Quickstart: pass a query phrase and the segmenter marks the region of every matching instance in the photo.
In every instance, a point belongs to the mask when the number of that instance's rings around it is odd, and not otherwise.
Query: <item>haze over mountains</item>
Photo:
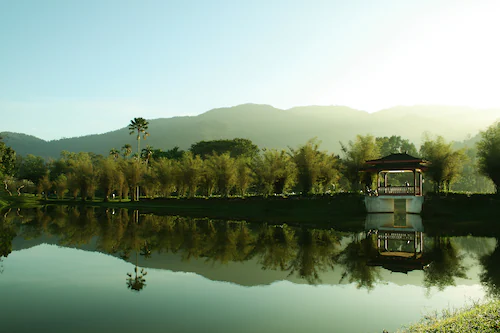
[[[462,141],[477,134],[500,119],[500,109],[480,109],[465,107],[437,106],[401,106],[370,113],[343,106],[309,106],[297,107],[286,110],[278,109],[268,105],[245,104],[232,107],[214,109],[197,116],[149,119],[149,137],[140,144],[143,149],[147,143],[156,149],[168,150],[176,146],[186,150],[194,143],[204,140],[231,139],[238,137],[250,139],[261,148],[270,148],[285,149],[289,147],[296,147],[315,137],[322,142],[321,149],[340,154],[340,142],[346,143],[358,134],[371,134],[377,136],[385,136],[398,135],[411,141],[419,146],[425,133],[442,136],[448,141]],[[57,158],[63,150],[74,152],[86,151],[107,155],[112,148],[119,149],[127,143],[136,148],[136,135],[129,135],[128,124],[123,124],[122,128],[106,133],[48,141],[37,138],[26,133],[0,132],[7,145],[11,146],[20,155],[31,154],[48,158]],[[138,113],[137,117],[144,117]]]

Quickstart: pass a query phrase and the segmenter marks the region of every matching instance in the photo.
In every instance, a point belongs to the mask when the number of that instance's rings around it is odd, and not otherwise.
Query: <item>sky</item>
[[[125,127],[134,116],[151,119],[200,114],[214,108],[233,106],[246,103],[268,104],[281,109],[307,105],[344,105],[369,112],[400,105],[435,104],[485,108],[500,107],[498,80],[500,76],[500,44],[497,39],[500,28],[500,0],[306,0],[302,1],[286,0],[178,0],[0,0],[0,131],[22,132],[47,140],[101,133]]]

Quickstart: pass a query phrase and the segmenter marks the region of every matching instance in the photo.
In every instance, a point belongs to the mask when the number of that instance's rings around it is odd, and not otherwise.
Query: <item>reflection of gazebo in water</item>
[[[368,214],[365,225],[365,229],[367,232],[367,237],[375,237],[376,241],[377,255],[369,259],[368,265],[373,266],[380,266],[393,272],[399,272],[406,273],[413,270],[423,270],[430,262],[424,255],[424,239],[422,219],[419,215],[411,214]]]
[[[364,171],[371,173],[376,173],[377,181],[377,187],[376,191],[368,191],[365,201],[366,208],[368,213],[390,213],[398,211],[410,213],[420,213],[422,208],[423,200],[423,190],[422,192],[423,178],[422,174],[427,168],[428,162],[422,159],[414,157],[405,153],[395,153],[379,159],[366,161],[367,166]],[[398,184],[390,183],[397,180],[396,174],[405,174],[412,173],[412,177],[407,177],[408,181],[403,184]]]

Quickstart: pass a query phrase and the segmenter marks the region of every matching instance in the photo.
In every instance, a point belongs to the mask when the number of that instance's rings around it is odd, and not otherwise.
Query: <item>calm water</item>
[[[458,237],[430,237],[424,233],[424,224],[418,217],[368,216],[364,228],[355,233],[327,230],[301,229],[284,226],[257,225],[240,222],[147,215],[125,210],[99,210],[58,207],[42,211],[12,211],[0,218],[0,301],[0,318],[3,332],[342,332],[381,332],[386,329],[392,332],[430,312],[459,307],[497,293],[499,247],[496,238]]]

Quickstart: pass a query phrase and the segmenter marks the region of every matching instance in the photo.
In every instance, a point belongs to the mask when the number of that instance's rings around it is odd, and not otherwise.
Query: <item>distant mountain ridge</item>
[[[213,109],[197,116],[189,116],[153,119],[149,120],[149,137],[140,144],[143,148],[147,143],[156,149],[168,150],[176,146],[186,150],[194,143],[204,140],[231,139],[238,137],[250,139],[261,148],[285,149],[303,144],[314,136],[322,142],[321,149],[336,153],[340,152],[340,143],[355,139],[356,134],[382,136],[400,135],[419,146],[424,133],[441,135],[450,141],[463,141],[468,136],[473,136],[500,119],[500,109],[479,109],[467,107],[437,106],[428,105],[418,106],[398,106],[373,113],[369,113],[344,106],[304,106],[283,110],[268,105],[252,104],[243,104],[238,106]],[[31,154],[48,158],[58,158],[63,150],[74,152],[86,151],[107,155],[112,148],[120,149],[125,144],[136,146],[135,136],[130,135],[125,123],[124,127],[107,133],[47,141],[26,134],[7,132],[0,133],[5,143],[13,148],[20,155]]]

